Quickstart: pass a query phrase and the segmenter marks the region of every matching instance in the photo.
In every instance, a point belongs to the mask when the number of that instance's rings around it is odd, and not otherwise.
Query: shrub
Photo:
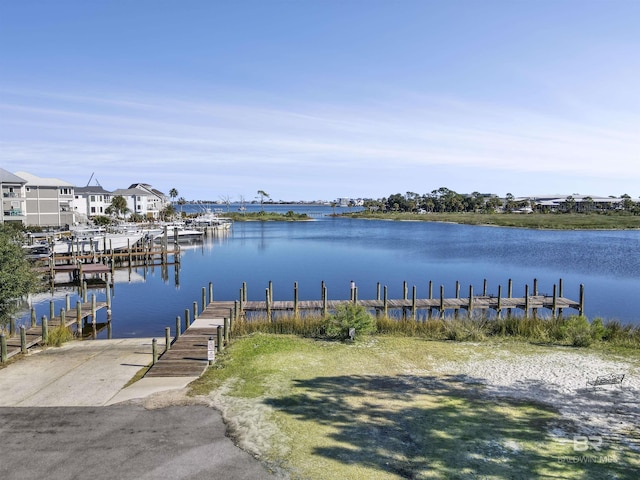
[[[376,332],[376,319],[370,314],[369,314],[364,306],[355,304],[344,304],[337,307],[333,315],[329,316],[326,321],[326,332],[328,337],[346,339],[348,336],[350,328],[355,328],[356,334],[359,335],[368,334]]]
[[[46,344],[49,346],[53,346],[58,347],[67,342],[73,340],[73,333],[71,328],[59,325],[52,329],[48,333],[48,338]]]

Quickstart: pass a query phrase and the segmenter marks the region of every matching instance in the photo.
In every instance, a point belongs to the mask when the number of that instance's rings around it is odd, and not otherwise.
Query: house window
[[[92,214],[96,213],[96,209],[93,205],[91,208],[91,212]]]
[[[93,202],[95,202],[96,198],[94,195],[91,195],[90,197],[90,201]]]

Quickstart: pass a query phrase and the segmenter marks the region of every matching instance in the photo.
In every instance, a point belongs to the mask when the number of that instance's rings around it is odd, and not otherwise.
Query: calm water
[[[563,278],[565,296],[578,300],[579,284],[585,284],[587,317],[617,318],[625,323],[640,324],[634,301],[640,292],[640,231],[586,232],[557,232],[419,222],[392,222],[342,219],[323,216],[331,207],[301,207],[294,210],[306,210],[316,221],[304,222],[235,223],[230,233],[197,245],[184,246],[179,272],[172,265],[163,273],[161,268],[118,271],[113,300],[113,337],[163,336],[165,326],[174,327],[176,315],[184,316],[184,310],[201,299],[201,289],[213,281],[215,299],[236,300],[243,281],[247,282],[249,300],[263,300],[268,281],[273,281],[275,300],[293,299],[293,282],[298,282],[300,299],[319,299],[321,281],[325,281],[330,299],[345,299],[349,297],[349,284],[352,279],[358,284],[360,298],[375,298],[377,281],[387,286],[390,298],[401,297],[403,281],[407,281],[410,289],[416,284],[419,297],[427,297],[429,280],[433,281],[435,294],[443,284],[447,296],[454,296],[456,280],[461,282],[461,296],[466,296],[470,283],[476,293],[481,292],[484,278],[488,281],[488,293],[497,293],[498,284],[502,284],[504,293],[509,278],[513,279],[514,296],[521,296],[527,283],[531,286],[534,278],[538,279],[538,292],[551,294],[554,283]],[[35,305],[39,316],[48,314],[50,297]],[[56,312],[64,305],[64,295],[57,294]],[[277,206],[287,211],[294,208]]]

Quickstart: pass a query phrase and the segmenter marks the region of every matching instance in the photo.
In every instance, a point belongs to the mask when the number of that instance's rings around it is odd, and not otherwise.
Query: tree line
[[[589,196],[577,200],[572,196],[567,196],[561,204],[553,207],[539,204],[533,199],[516,199],[511,193],[507,193],[504,199],[494,194],[484,194],[477,192],[469,194],[461,194],[445,187],[441,187],[428,193],[420,194],[414,192],[396,193],[377,200],[368,200],[363,205],[371,211],[429,213],[494,213],[499,211],[510,212],[526,210],[531,212],[548,213],[552,212],[567,213],[589,213],[615,210],[635,215],[640,215],[640,203],[635,201],[626,193],[619,198],[611,197],[611,202],[596,202]]]

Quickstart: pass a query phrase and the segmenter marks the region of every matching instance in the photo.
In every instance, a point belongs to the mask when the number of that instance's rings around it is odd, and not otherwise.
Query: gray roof
[[[31,174],[27,172],[20,171],[15,173],[25,179],[27,184],[35,186],[46,187],[75,187],[73,184],[57,178],[49,178],[39,177],[35,175]]]
[[[148,196],[151,194],[150,193],[144,190],[136,188],[131,188],[127,189],[118,189],[110,193],[115,196],[121,195],[119,196],[132,196],[136,195],[143,196]]]
[[[84,187],[75,187],[74,191],[75,191],[76,194],[95,194],[110,195],[111,193],[103,188],[102,186],[88,186]]]
[[[0,183],[13,183],[26,184],[28,181],[8,171],[1,168],[0,169]]]

